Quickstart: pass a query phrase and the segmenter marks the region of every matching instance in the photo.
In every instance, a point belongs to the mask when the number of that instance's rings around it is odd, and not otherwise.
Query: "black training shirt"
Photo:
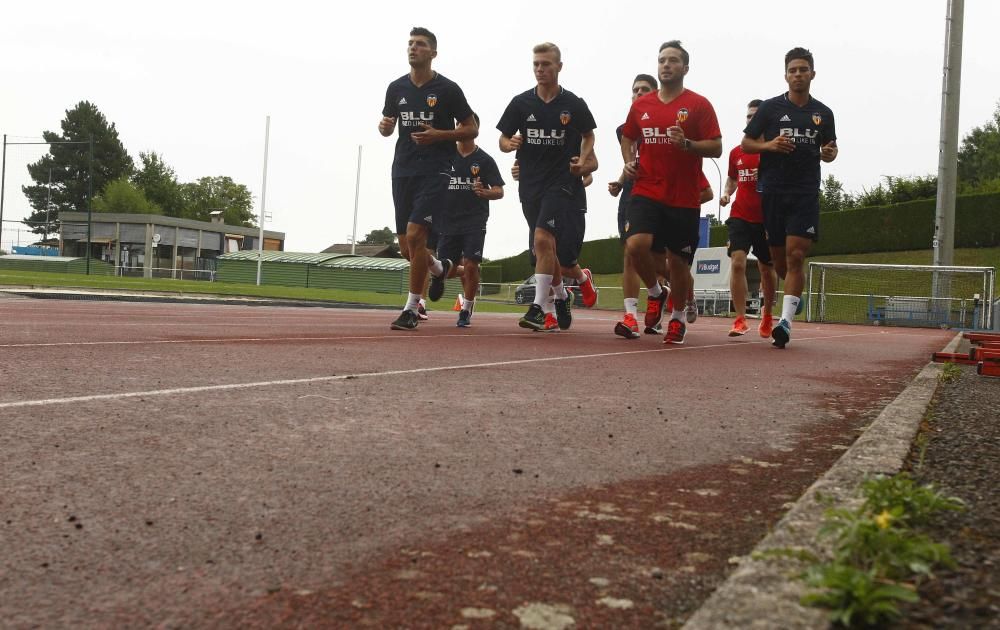
[[[472,153],[464,158],[456,149],[452,157],[451,177],[445,199],[444,208],[444,218],[441,225],[436,225],[442,234],[451,235],[477,231],[486,229],[489,213],[489,201],[476,196],[473,190],[473,183],[478,177],[484,187],[504,186],[504,182],[494,159],[478,147]]]
[[[420,122],[440,130],[455,130],[455,120],[461,121],[467,119],[473,113],[461,88],[454,82],[437,73],[434,77],[421,87],[414,86],[408,73],[389,84],[382,115],[396,118],[399,131],[392,168],[392,178],[434,174],[447,171],[455,148],[454,141],[439,142],[421,146],[411,140],[410,134],[421,130]]]
[[[582,134],[593,131],[597,126],[586,103],[570,91],[560,88],[560,92],[549,104],[539,98],[534,88],[512,98],[496,127],[502,134],[511,137],[517,133],[521,134],[523,142],[516,155],[520,165],[519,196],[522,203],[536,200],[552,187],[561,186],[570,194],[582,193],[583,189],[581,178],[573,176],[569,170],[571,158],[579,156]]]
[[[764,193],[816,193],[821,186],[820,159],[820,148],[825,144],[836,139],[834,116],[831,109],[812,97],[804,107],[799,107],[790,101],[786,93],[764,101],[744,130],[745,134],[753,138],[762,137],[767,142],[779,135],[789,137],[795,144],[795,150],[787,155],[768,151],[761,154],[758,176],[758,191]]]

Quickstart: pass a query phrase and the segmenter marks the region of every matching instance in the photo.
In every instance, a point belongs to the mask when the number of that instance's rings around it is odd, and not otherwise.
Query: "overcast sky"
[[[387,84],[407,72],[406,44],[410,27],[422,24],[436,33],[439,43],[434,69],[460,84],[483,122],[479,144],[496,159],[506,176],[513,157],[498,151],[495,124],[512,96],[533,86],[531,47],[540,41],[555,41],[563,51],[562,85],[587,100],[598,124],[596,150],[601,166],[589,191],[588,240],[616,235],[616,200],[607,195],[606,184],[622,167],[613,130],[627,115],[632,77],[639,72],[655,74],[658,46],[667,39],[680,38],[692,56],[685,86],[706,96],[714,105],[723,131],[724,154],[741,139],[745,102],[783,93],[783,54],[797,44],[811,49],[817,59],[813,95],[834,109],[841,156],[825,168],[852,190],[874,186],[882,175],[936,175],[946,6],[945,0],[803,2],[604,2],[552,3],[510,1],[488,5],[396,3],[234,2],[176,0],[172,3],[51,1],[5,3],[1,42],[0,130],[13,140],[58,130],[65,111],[84,99],[92,102],[116,125],[124,145],[137,162],[140,151],[158,151],[182,181],[222,174],[248,186],[256,197],[261,193],[265,116],[272,116],[266,204],[274,219],[265,227],[287,233],[286,250],[313,252],[349,238],[352,228],[357,147],[363,145],[358,239],[373,229],[394,225],[389,176],[394,141],[376,133]],[[996,26],[1000,21],[1000,1],[966,1],[960,133],[987,122],[1000,99],[1000,65],[996,60]],[[493,202],[485,253],[491,259],[517,253],[526,247],[527,231],[512,184],[503,201]],[[38,158],[42,150],[8,147],[6,219],[22,219],[28,211],[19,187],[27,179],[24,165]],[[707,159],[704,169],[718,196],[719,175]],[[9,245],[11,223],[4,225],[3,246]],[[703,207],[703,214],[716,212],[715,200]]]

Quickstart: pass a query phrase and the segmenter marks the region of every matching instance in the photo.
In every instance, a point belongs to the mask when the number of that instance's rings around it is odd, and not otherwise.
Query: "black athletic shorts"
[[[440,237],[437,253],[439,259],[449,259],[457,265],[463,258],[478,262],[482,261],[486,233],[485,229],[465,233],[444,235]]]
[[[748,253],[752,250],[758,261],[766,265],[771,265],[771,258],[765,229],[763,224],[749,222],[743,219],[730,217],[725,223],[728,233],[727,254],[731,257],[734,251],[741,250]]]
[[[819,241],[819,211],[818,192],[814,193],[762,193],[762,204],[769,245],[781,247],[786,246],[786,236],[795,236]]]
[[[429,175],[392,178],[392,193],[395,210],[396,230],[397,235],[406,234],[407,223],[414,223],[427,226],[429,229],[433,226],[434,218],[441,210],[450,180],[450,176],[444,173]]]
[[[653,240],[651,249],[655,252],[669,251],[685,259],[690,267],[699,242],[700,213],[698,208],[683,208],[668,206],[642,196],[633,195],[630,200],[628,215],[629,219],[629,228],[627,234],[630,237],[636,234],[652,234]]]
[[[547,191],[538,199],[522,203],[522,210],[529,227],[529,249],[532,266],[537,262],[534,253],[534,236],[535,228],[541,228],[551,233],[556,237],[557,255],[560,265],[570,267],[577,264],[585,233],[586,221],[586,200],[578,195],[559,186]]]

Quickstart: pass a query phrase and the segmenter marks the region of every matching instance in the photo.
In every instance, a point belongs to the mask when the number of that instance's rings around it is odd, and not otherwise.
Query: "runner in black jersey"
[[[399,131],[392,168],[392,188],[396,217],[396,230],[401,252],[410,262],[409,291],[407,302],[401,314],[390,327],[397,330],[411,330],[417,327],[419,302],[428,271],[433,275],[428,295],[433,300],[439,299],[451,264],[449,260],[439,261],[427,250],[428,233],[440,208],[450,177],[450,163],[456,141],[476,138],[478,131],[473,115],[460,86],[432,70],[432,61],[437,55],[437,38],[426,28],[416,27],[411,30],[407,49],[410,72],[389,84],[378,130],[385,137],[392,135],[398,119]]]
[[[544,304],[551,288],[554,294],[559,328],[568,328],[571,322],[570,299],[562,281],[563,273],[578,280],[585,306],[597,301],[590,274],[579,268],[577,260],[585,231],[586,198],[582,178],[597,169],[597,160],[593,153],[595,121],[585,101],[558,85],[558,76],[562,66],[560,49],[549,42],[534,46],[533,68],[537,86],[512,98],[496,128],[501,132],[500,149],[504,152],[516,151],[520,166],[519,195],[525,217],[529,225],[529,247],[535,257],[536,299],[518,325],[540,331],[545,329]]]
[[[745,153],[761,153],[757,188],[761,192],[765,226],[772,258],[778,275],[785,281],[781,320],[772,330],[773,346],[783,348],[789,342],[791,323],[799,307],[804,283],[803,263],[813,241],[819,240],[819,189],[821,181],[820,162],[832,162],[838,155],[837,141],[833,111],[825,105],[810,96],[810,85],[815,75],[813,55],[807,50],[798,46],[785,55],[785,79],[789,87],[788,92],[763,102],[746,127],[741,145]]]
[[[504,183],[495,160],[471,140],[457,142],[457,149],[452,158],[451,177],[445,197],[444,211],[437,229],[440,233],[438,257],[462,262],[465,269],[462,278],[464,297],[456,326],[465,327],[471,326],[471,318],[479,285],[480,275],[479,264],[483,258],[483,251],[489,214],[489,201],[502,199]],[[452,268],[451,276],[455,275],[458,266]]]

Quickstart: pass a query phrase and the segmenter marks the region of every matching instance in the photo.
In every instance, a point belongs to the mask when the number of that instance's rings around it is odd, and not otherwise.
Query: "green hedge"
[[[936,200],[927,199],[886,206],[873,207],[821,214],[820,240],[810,255],[848,254],[927,249],[932,247]],[[976,248],[1000,246],[1000,192],[958,196],[956,203],[955,247]],[[619,273],[622,269],[622,249],[617,238],[608,238],[584,243],[580,259],[596,273]],[[502,268],[503,281],[508,282],[522,279],[533,274],[526,251],[516,256],[491,262]],[[724,246],[728,240],[726,226],[717,226],[710,229],[710,246]]]

